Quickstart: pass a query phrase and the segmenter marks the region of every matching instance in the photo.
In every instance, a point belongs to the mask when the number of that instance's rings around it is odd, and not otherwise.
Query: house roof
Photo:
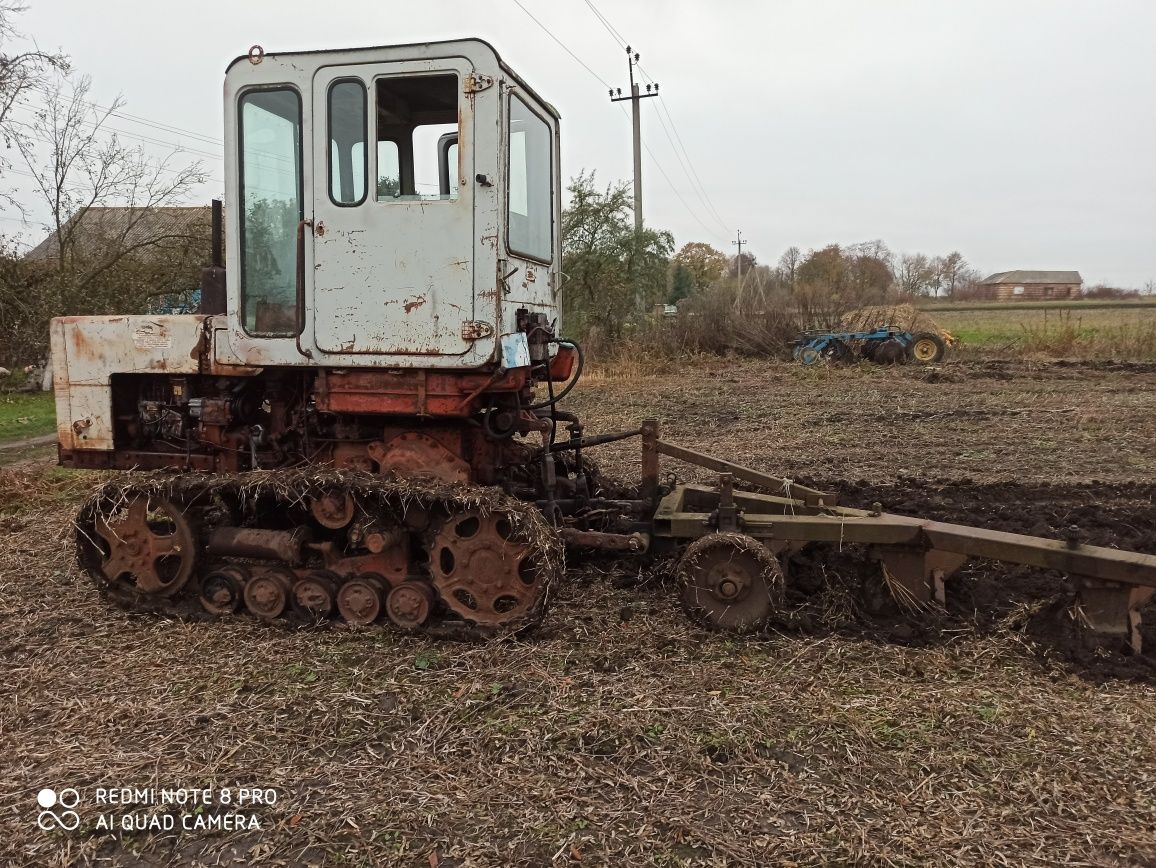
[[[90,250],[113,246],[121,249],[150,244],[169,238],[175,240],[199,238],[208,238],[211,222],[211,208],[206,206],[141,208],[127,207],[93,207],[77,213],[65,225],[64,234],[73,233],[75,249]],[[50,261],[59,257],[59,246],[56,232],[51,233],[24,256],[27,260]]]
[[[1082,284],[1083,280],[1078,271],[1042,271],[1019,270],[992,274],[981,282],[981,284],[1078,284]]]

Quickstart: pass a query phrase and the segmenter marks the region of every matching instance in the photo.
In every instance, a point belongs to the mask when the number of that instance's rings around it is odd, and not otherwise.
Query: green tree
[[[584,335],[595,329],[603,336],[613,338],[621,336],[627,324],[638,320],[665,296],[667,288],[667,267],[673,247],[673,236],[668,232],[645,228],[636,231],[633,224],[631,191],[626,181],[607,185],[604,190],[595,186],[595,174],[582,172],[568,185],[570,203],[563,213],[562,228],[564,286],[561,295],[567,333]]]
[[[811,251],[804,261],[797,267],[797,279],[800,283],[823,287],[830,292],[839,292],[846,288],[848,280],[848,267],[839,244],[833,244],[817,251]]]
[[[400,195],[400,182],[398,178],[389,176],[382,176],[378,178],[377,187],[377,194],[378,198],[393,198]]]
[[[695,279],[690,269],[676,259],[671,270],[671,283],[670,292],[667,300],[667,304],[676,304],[680,301],[691,296],[696,288]]]
[[[702,242],[689,242],[681,247],[673,258],[674,262],[688,270],[695,289],[704,290],[725,273],[728,261],[727,256],[712,246]]]

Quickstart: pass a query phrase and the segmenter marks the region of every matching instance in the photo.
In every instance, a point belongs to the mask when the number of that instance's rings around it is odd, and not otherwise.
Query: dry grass
[[[268,628],[244,619],[203,624],[134,616],[105,606],[71,565],[69,522],[91,479],[29,469],[0,473],[0,744],[4,767],[2,865],[411,865],[419,866],[880,864],[1151,864],[1156,858],[1156,690],[1152,683],[1091,682],[1033,653],[1013,629],[983,636],[965,628],[932,647],[908,648],[847,636],[781,636],[736,640],[707,634],[687,621],[661,582],[629,590],[614,587],[632,568],[598,560],[573,569],[540,633],[524,640],[465,646],[374,631]],[[876,379],[797,378],[794,367],[744,364],[711,378],[698,368],[646,382],[590,384],[577,395],[594,432],[657,414],[686,442],[744,460],[758,452],[767,466],[801,462],[807,447],[821,468],[836,424],[806,447],[807,415],[857,407],[847,428],[871,431],[871,414],[896,396],[936,394],[910,372],[889,372]],[[39,787],[72,785],[89,795],[96,786],[264,786],[278,789],[277,805],[259,810],[262,832],[109,835],[91,830],[96,808],[82,806],[82,831],[45,833],[35,827],[35,794]],[[953,405],[997,400],[991,387],[1006,391],[1005,410],[1036,404],[1048,385],[1019,378],[960,392]],[[924,470],[937,458],[917,455],[937,432],[934,420],[912,442],[872,443],[882,460]],[[1050,468],[1019,461],[1016,472],[1045,480]],[[871,402],[848,403],[851,385],[879,393]],[[1073,382],[1062,381],[1046,401],[1073,400]],[[1100,379],[1082,388],[1098,401],[1115,381]],[[1067,416],[1044,416],[1047,424],[1075,425]],[[1126,401],[1129,387],[1122,380],[1112,402]],[[948,408],[952,384],[940,384]]]
[[[1082,308],[1078,302],[1052,309],[1027,305],[1008,304],[1002,307],[984,305],[973,308],[962,306],[930,312],[942,325],[962,340],[964,354],[987,356],[1037,356],[1074,359],[1156,361],[1156,307],[1121,304],[1092,304]]]

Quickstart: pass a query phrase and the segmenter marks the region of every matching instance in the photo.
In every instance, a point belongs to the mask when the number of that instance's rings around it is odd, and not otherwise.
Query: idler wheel
[[[310,505],[311,514],[323,527],[336,530],[346,527],[352,520],[355,514],[355,504],[351,493],[333,490],[320,495]]]
[[[247,608],[255,615],[263,620],[274,620],[283,614],[288,605],[294,578],[292,573],[281,568],[275,568],[254,576],[244,587],[244,600]]]
[[[327,570],[317,570],[296,582],[293,587],[292,604],[294,611],[307,618],[316,620],[330,617],[335,609],[337,592],[336,587],[341,578],[336,574]]]
[[[243,602],[244,590],[250,577],[249,571],[245,567],[237,566],[227,566],[212,571],[202,579],[200,600],[204,609],[214,615],[224,615],[236,613]]]
[[[110,584],[127,583],[142,593],[170,597],[183,588],[194,572],[196,549],[193,530],[183,511],[166,499],[139,493],[96,518],[94,530],[103,542],[100,570]]]
[[[679,564],[678,571],[681,587],[681,602],[693,619],[713,629],[739,633],[754,631],[763,628],[782,602],[784,581],[782,570],[777,558],[763,545],[751,537],[735,533],[718,533],[697,540],[690,545]]]
[[[337,593],[337,608],[342,618],[348,623],[360,626],[372,624],[381,616],[385,602],[384,590],[388,584],[384,578],[376,574],[366,573],[350,579],[341,586]]]
[[[393,623],[404,629],[415,629],[427,621],[432,610],[435,599],[435,592],[427,583],[419,581],[406,581],[393,588],[389,593],[386,603],[387,614]]]

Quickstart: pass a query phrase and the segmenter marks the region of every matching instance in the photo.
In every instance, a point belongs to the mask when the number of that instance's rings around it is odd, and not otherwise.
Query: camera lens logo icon
[[[67,831],[74,831],[80,825],[80,817],[73,809],[79,804],[80,798],[78,791],[73,788],[64,788],[58,792],[50,788],[43,788],[37,795],[37,804],[42,809],[36,821],[42,830],[57,828]]]

